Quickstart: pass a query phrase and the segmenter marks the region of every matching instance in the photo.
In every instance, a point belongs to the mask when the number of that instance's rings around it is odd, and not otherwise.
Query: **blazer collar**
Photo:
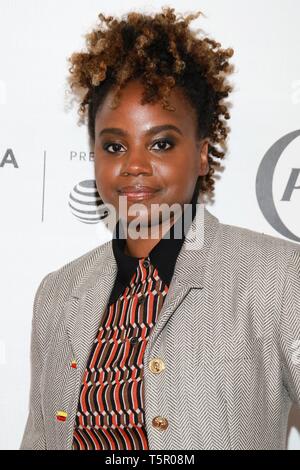
[[[220,223],[217,217],[210,213],[204,204],[196,203],[196,213],[186,235],[176,260],[172,279],[181,285],[185,284],[190,287],[203,287],[204,272],[207,255],[214,237],[218,229]],[[86,295],[88,290],[101,289],[101,283],[105,276],[110,283],[115,282],[118,270],[118,266],[114,254],[112,244],[112,239],[98,248],[95,252],[94,260],[96,259],[93,271],[87,276],[83,273],[83,279],[75,287],[71,292],[71,297],[81,298]]]

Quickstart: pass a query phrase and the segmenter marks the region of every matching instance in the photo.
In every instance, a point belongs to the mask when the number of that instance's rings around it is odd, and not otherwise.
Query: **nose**
[[[122,159],[121,174],[126,173],[130,174],[137,175],[141,173],[149,175],[153,174],[152,173],[152,167],[151,160],[149,157],[149,153],[147,154],[144,150],[143,152],[140,148],[126,153],[123,160]]]

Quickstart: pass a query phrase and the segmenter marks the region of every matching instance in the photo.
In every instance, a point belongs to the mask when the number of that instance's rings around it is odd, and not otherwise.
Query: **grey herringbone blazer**
[[[247,229],[222,223],[199,203],[196,215],[177,259],[171,284],[158,319],[149,337],[144,357],[145,417],[150,449],[284,449],[286,444],[287,420],[292,401],[300,405],[300,245]],[[71,449],[82,376],[117,274],[117,268],[112,249],[112,241],[108,241],[47,275],[42,280],[35,295],[31,339],[31,382],[28,417],[20,449]],[[154,374],[148,366],[150,359],[161,357],[166,367],[162,372]],[[163,431],[152,426],[152,418],[159,415],[168,418],[169,426]],[[202,234],[203,245],[190,249],[191,233]],[[58,421],[55,414],[60,410],[68,412],[67,421]],[[79,363],[76,370],[69,365],[74,358]]]

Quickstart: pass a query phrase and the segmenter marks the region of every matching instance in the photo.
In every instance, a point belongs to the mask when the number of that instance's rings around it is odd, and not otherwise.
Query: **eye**
[[[174,144],[172,140],[166,138],[164,139],[160,139],[155,142],[152,147],[153,149],[153,146],[157,145],[160,147],[159,148],[155,150],[161,151],[168,150],[174,146]],[[121,149],[122,145],[118,143],[114,142],[109,142],[103,145],[103,149],[109,153],[121,153],[122,151]],[[113,151],[109,150],[110,147],[112,147]],[[169,147],[164,147],[169,144]]]
[[[165,145],[167,144],[171,146],[168,148],[162,148],[160,147],[158,150],[160,151],[164,150],[168,150],[173,147],[174,144],[173,143],[170,139],[159,139],[161,140],[157,140],[154,144],[155,145],[159,144],[161,146],[161,143],[163,147]]]
[[[114,142],[109,142],[111,143],[108,143],[104,145],[103,144],[103,149],[109,153],[119,153],[120,151],[120,147],[122,147],[122,145],[118,143]],[[108,149],[109,147],[113,147],[115,151],[109,151]]]

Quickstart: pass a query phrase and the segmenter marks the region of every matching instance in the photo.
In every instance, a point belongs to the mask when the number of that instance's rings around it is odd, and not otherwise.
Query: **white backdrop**
[[[0,7],[0,187],[1,241],[0,246],[1,294],[0,365],[0,449],[19,448],[28,412],[30,366],[29,355],[33,298],[39,282],[44,275],[110,239],[111,234],[102,223],[90,224],[81,222],[69,208],[69,196],[74,186],[83,181],[94,179],[93,160],[89,153],[86,127],[77,127],[77,108],[67,109],[65,97],[67,57],[84,46],[83,35],[95,25],[98,13],[121,15],[129,10],[128,2],[110,0],[108,8],[102,1],[62,0],[1,0]],[[191,23],[192,28],[202,28],[225,47],[233,47],[235,51],[232,61],[237,68],[231,79],[236,88],[232,96],[229,148],[221,178],[216,184],[215,201],[207,207],[222,222],[241,226],[287,239],[300,240],[300,139],[296,133],[288,145],[278,145],[267,155],[268,163],[259,171],[260,165],[268,150],[279,140],[300,129],[299,115],[300,111],[300,3],[296,0],[184,0],[165,3],[182,13],[201,9],[207,18],[200,17]],[[288,449],[300,449],[300,412],[293,409],[290,418]],[[159,11],[164,2],[130,1],[130,10]],[[288,187],[288,198],[282,196]]]

